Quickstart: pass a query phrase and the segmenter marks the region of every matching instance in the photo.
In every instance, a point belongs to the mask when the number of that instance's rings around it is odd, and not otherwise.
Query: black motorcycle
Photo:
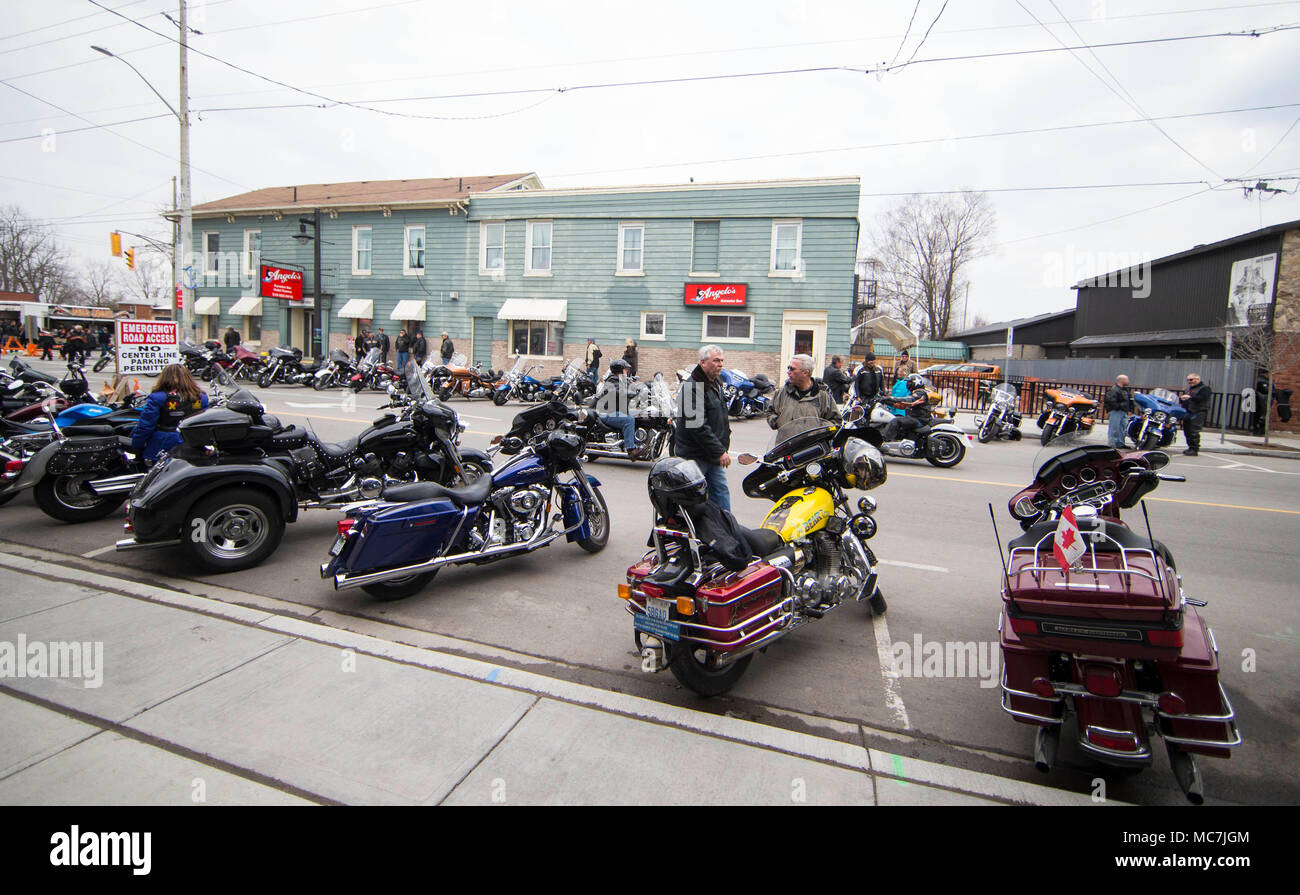
[[[676,402],[661,374],[656,373],[652,383],[644,383],[633,380],[628,387],[629,405],[625,410],[634,420],[634,448],[638,453],[637,460],[653,461],[672,453]],[[598,413],[590,413],[581,424],[585,445],[585,459],[592,461],[599,458],[630,459],[624,447],[622,429],[605,421]],[[602,391],[594,402],[597,411],[602,411]]]
[[[986,401],[983,416],[977,414],[974,419],[977,426],[977,440],[982,443],[987,443],[996,438],[1011,440],[1020,440],[1022,434],[1019,427],[1022,421],[1022,415],[1018,409],[1019,397],[1016,388],[1008,383],[1000,383],[993,386],[983,397]]]
[[[329,352],[328,360],[319,367],[313,376],[311,383],[313,388],[319,391],[348,383],[358,371],[357,365],[353,363],[348,354],[340,349],[334,349]]]
[[[296,382],[296,377],[303,372],[302,359],[302,350],[295,347],[280,346],[269,349],[268,356],[268,362],[258,375],[257,384],[260,388],[266,388],[275,383],[280,382],[288,384]]]
[[[407,397],[389,390],[396,413],[387,413],[358,435],[342,443],[325,443],[299,425],[284,426],[244,389],[232,394],[223,408],[209,409],[185,420],[177,427],[183,443],[155,465],[133,491],[128,506],[127,538],[116,542],[118,551],[180,546],[202,567],[215,572],[232,572],[257,565],[276,549],[288,522],[296,520],[300,509],[339,508],[378,497],[386,486],[419,481],[454,487],[471,483],[492,470],[487,453],[458,447],[462,427],[454,410],[437,401],[427,386],[428,378],[410,364]]]

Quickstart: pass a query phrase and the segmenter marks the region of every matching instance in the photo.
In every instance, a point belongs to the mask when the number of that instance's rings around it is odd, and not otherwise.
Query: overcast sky
[[[995,252],[971,270],[970,314],[1000,320],[1073,306],[1071,284],[1085,276],[1300,217],[1300,2],[1200,0],[894,0],[887,2],[668,0],[642,4],[524,0],[317,0],[198,0],[190,3],[191,69],[193,196],[195,204],[262,187],[304,183],[536,172],[547,187],[746,180],[851,175],[862,178],[862,256],[881,213],[913,191],[989,190],[998,219]],[[133,230],[171,240],[155,213],[170,204],[178,153],[177,120],[127,65],[91,50],[97,44],[129,60],[174,106],[179,83],[174,0],[101,0],[158,35],[83,0],[7,3],[0,45],[0,188],[7,203],[50,223],[64,247],[84,259],[107,259],[110,230]],[[1245,196],[1230,178],[1262,176],[1289,193]],[[1259,36],[1168,40],[1277,26],[1297,28]]]

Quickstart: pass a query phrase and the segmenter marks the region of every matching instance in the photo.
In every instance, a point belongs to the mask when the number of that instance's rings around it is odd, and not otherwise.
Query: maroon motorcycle
[[[1188,800],[1199,805],[1205,797],[1195,755],[1229,758],[1231,748],[1242,744],[1233,709],[1219,680],[1218,649],[1211,630],[1195,609],[1206,604],[1185,595],[1172,552],[1150,534],[1149,520],[1142,531],[1131,530],[1119,517],[1164,481],[1186,480],[1159,472],[1170,460],[1162,451],[1122,452],[1076,439],[1060,439],[1038,453],[1034,482],[1010,499],[1009,509],[1026,533],[1011,542],[1003,566],[1003,606],[999,627],[1003,663],[1002,707],[1018,721],[1038,727],[1034,751],[1036,768],[1050,771],[1065,722],[1074,715],[1078,747],[1103,764],[1136,771],[1153,763],[1152,738],[1163,738],[1174,775]]]

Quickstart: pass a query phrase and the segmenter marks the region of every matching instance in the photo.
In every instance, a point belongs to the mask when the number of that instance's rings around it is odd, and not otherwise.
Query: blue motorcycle
[[[751,379],[738,369],[723,369],[720,373],[724,397],[728,404],[728,414],[734,418],[745,419],[758,415],[766,415],[771,408],[772,400],[769,396],[776,386],[761,373]]]
[[[1149,394],[1134,392],[1133,399],[1135,410],[1127,419],[1127,437],[1138,449],[1147,450],[1170,446],[1187,412],[1179,403],[1173,393],[1163,389],[1158,389]]]
[[[509,432],[493,441],[501,453],[514,457],[499,469],[482,475],[467,487],[448,488],[430,482],[388,486],[377,503],[350,508],[330,551],[331,558],[319,567],[323,579],[333,578],[335,589],[359,587],[377,600],[397,600],[419,592],[445,565],[480,564],[541,549],[562,535],[591,554],[603,550],[609,538],[609,513],[597,480],[584,472],[581,460],[585,446],[582,427],[591,411],[573,411],[553,401],[516,414]]]
[[[542,364],[535,364],[524,368],[523,357],[519,357],[511,370],[504,372],[502,378],[495,387],[492,399],[495,406],[502,406],[512,399],[528,402],[535,402],[545,399],[546,385],[529,374],[534,370],[540,368]]]

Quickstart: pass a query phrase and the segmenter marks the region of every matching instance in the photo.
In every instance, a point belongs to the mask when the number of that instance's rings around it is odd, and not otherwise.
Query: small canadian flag
[[[1053,554],[1063,570],[1067,571],[1077,563],[1086,551],[1076,519],[1071,508],[1067,506],[1062,513],[1053,541]]]

